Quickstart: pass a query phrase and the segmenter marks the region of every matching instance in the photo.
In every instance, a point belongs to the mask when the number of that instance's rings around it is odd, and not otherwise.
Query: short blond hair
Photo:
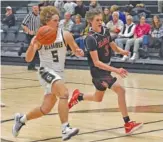
[[[56,7],[52,6],[48,6],[44,7],[41,11],[40,16],[40,21],[42,25],[46,25],[47,22],[50,21],[53,15],[58,15],[59,17],[59,13]]]

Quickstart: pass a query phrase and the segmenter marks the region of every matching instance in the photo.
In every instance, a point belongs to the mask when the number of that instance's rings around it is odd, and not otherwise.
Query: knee
[[[60,94],[59,98],[62,99],[67,99],[68,101],[69,95],[68,90],[66,88],[64,91],[63,89],[60,93]]]
[[[117,94],[123,96],[125,95],[125,90],[122,86],[118,86],[116,89]]]
[[[51,107],[45,106],[41,106],[40,109],[41,113],[44,115],[48,114],[51,110],[53,108]]]

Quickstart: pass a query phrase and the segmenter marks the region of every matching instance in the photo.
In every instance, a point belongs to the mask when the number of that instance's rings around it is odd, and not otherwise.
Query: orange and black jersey
[[[109,44],[113,41],[112,40],[110,34],[109,29],[108,29],[104,27],[102,27],[101,33],[98,33],[92,30],[90,30],[89,34],[88,32],[88,36],[85,39],[85,45],[88,52],[87,54],[89,66],[90,66],[91,72],[92,77],[97,77],[104,76],[110,74],[110,72],[100,69],[97,67],[96,68],[90,55],[91,50],[92,51],[97,51],[99,59],[102,62],[108,64],[110,63],[111,53],[111,48]]]

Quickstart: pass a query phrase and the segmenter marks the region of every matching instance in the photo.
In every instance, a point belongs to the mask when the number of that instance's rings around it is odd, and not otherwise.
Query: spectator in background
[[[82,23],[81,21],[81,17],[78,13],[75,17],[75,23],[71,31],[72,34],[76,42],[82,50],[84,48],[83,37],[83,32],[85,27],[85,23]]]
[[[32,13],[29,13],[24,19],[22,23],[22,27],[24,31],[27,35],[27,37],[29,41],[29,43],[30,43],[32,39],[35,35],[40,26],[40,20],[39,11],[39,7],[37,6],[33,6],[32,9]],[[36,62],[36,60],[38,56],[38,52],[37,52],[34,58],[28,65],[28,70],[38,70],[35,68]],[[21,52],[21,48],[20,51],[18,52]]]
[[[70,31],[69,32],[71,31],[74,24],[72,20],[71,19],[71,14],[68,12],[67,11],[64,15],[64,19],[61,20],[59,24],[60,28],[66,31]]]
[[[152,19],[152,27],[150,33],[150,38],[148,40],[149,42],[148,47],[151,48],[159,48],[160,50],[159,54],[162,59],[163,57],[163,23],[161,23],[159,16],[157,16],[155,15]]]
[[[2,21],[3,24],[9,26],[7,27],[15,26],[15,17],[13,13],[12,8],[9,6],[6,7],[6,12],[5,17]]]
[[[163,13],[163,0],[158,0],[158,11],[159,13]]]
[[[126,44],[127,40],[134,37],[134,31],[136,26],[134,22],[133,24],[133,17],[130,15],[129,14],[126,18],[127,24],[125,24],[122,31],[118,34],[118,38],[116,39],[115,40],[116,44],[121,48],[123,49],[123,46]],[[127,58],[128,60],[128,56],[124,55],[122,59],[124,62]]]
[[[98,10],[102,11],[102,7],[100,5],[97,1],[98,0],[90,0],[89,10],[94,9],[100,9]]]
[[[143,16],[147,18],[149,18],[151,13],[149,10],[147,10],[143,3],[139,3],[141,4],[137,4],[135,8],[132,9],[131,13],[132,17],[133,15],[134,21],[139,21],[140,17]]]
[[[78,13],[75,17],[75,22],[71,30],[71,32],[74,38],[75,39],[83,35],[83,30],[85,27],[84,28],[84,23],[81,22],[81,17]]]
[[[71,19],[71,14],[68,12],[67,11],[64,15],[64,19],[62,19],[59,24],[59,25],[62,30],[71,32],[72,28],[74,24],[74,23]],[[71,49],[68,45],[67,48],[67,56],[72,56],[70,55],[74,56],[73,52],[71,52]]]
[[[111,14],[116,11],[117,12],[119,13],[119,18],[122,22],[123,21],[124,24],[126,24],[126,18],[124,13],[120,11],[119,10],[119,6],[115,5],[112,5],[110,9]],[[109,20],[112,20],[113,18],[111,15]]]
[[[41,3],[38,4],[39,10],[40,12],[42,8],[47,6],[51,6],[49,5],[53,6],[54,5],[54,1],[48,0],[42,0]]]
[[[110,28],[110,34],[113,40],[118,37],[118,35],[121,31],[123,28],[124,24],[123,23],[119,18],[119,12],[115,11],[115,13],[114,11],[112,15],[113,19],[106,24],[106,26],[109,30]]]
[[[78,5],[70,0],[66,0],[68,1],[64,4],[64,8],[65,12],[67,12],[71,14],[71,16],[74,15],[75,11],[75,7]]]
[[[79,16],[80,14],[82,18],[85,18],[86,11],[88,10],[86,6],[83,4],[83,0],[76,0],[77,7],[76,5],[75,10],[75,15],[79,14]]]
[[[63,0],[55,0],[54,6],[57,8],[60,14],[61,19],[65,18],[64,17],[64,11],[65,13],[64,8],[64,4]]]
[[[138,51],[138,50],[140,46],[141,43],[142,45],[143,37],[143,36],[149,34],[149,32],[151,28],[149,24],[147,24],[145,20],[146,20],[144,16],[143,15],[140,19],[140,23],[137,25],[136,25],[134,33],[134,38],[128,39],[126,43],[125,50],[129,51],[131,46],[133,46],[134,44],[133,55],[130,59],[133,61],[139,58]]]
[[[110,11],[108,7],[106,7],[104,8],[103,17],[103,21],[106,25],[109,21],[110,15]]]

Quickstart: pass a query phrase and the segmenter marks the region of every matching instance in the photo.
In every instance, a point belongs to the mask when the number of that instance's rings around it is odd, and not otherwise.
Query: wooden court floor
[[[134,73],[129,73],[128,77],[124,79],[118,77],[118,81],[126,88],[126,97],[129,114],[132,120],[134,120],[145,123],[143,127],[130,136],[125,136],[123,126],[123,121],[117,105],[117,96],[111,90],[107,90],[103,100],[101,103],[89,102],[82,102],[70,110],[69,117],[69,121],[72,126],[80,129],[80,133],[76,136],[72,138],[69,142],[163,142],[163,75],[138,74]],[[13,117],[15,112],[25,113],[39,105],[42,101],[44,91],[37,79],[37,73],[32,71],[27,71],[25,66],[3,66],[1,68],[1,101],[6,104],[7,107],[1,108],[1,141],[4,142],[61,142],[61,127],[57,110],[57,104],[50,114],[36,120],[30,121],[23,127],[17,139],[12,136]],[[67,85],[71,96],[73,89],[79,88],[83,93],[94,92],[94,88],[91,82],[89,71],[85,70],[76,70],[66,69],[65,73]]]

